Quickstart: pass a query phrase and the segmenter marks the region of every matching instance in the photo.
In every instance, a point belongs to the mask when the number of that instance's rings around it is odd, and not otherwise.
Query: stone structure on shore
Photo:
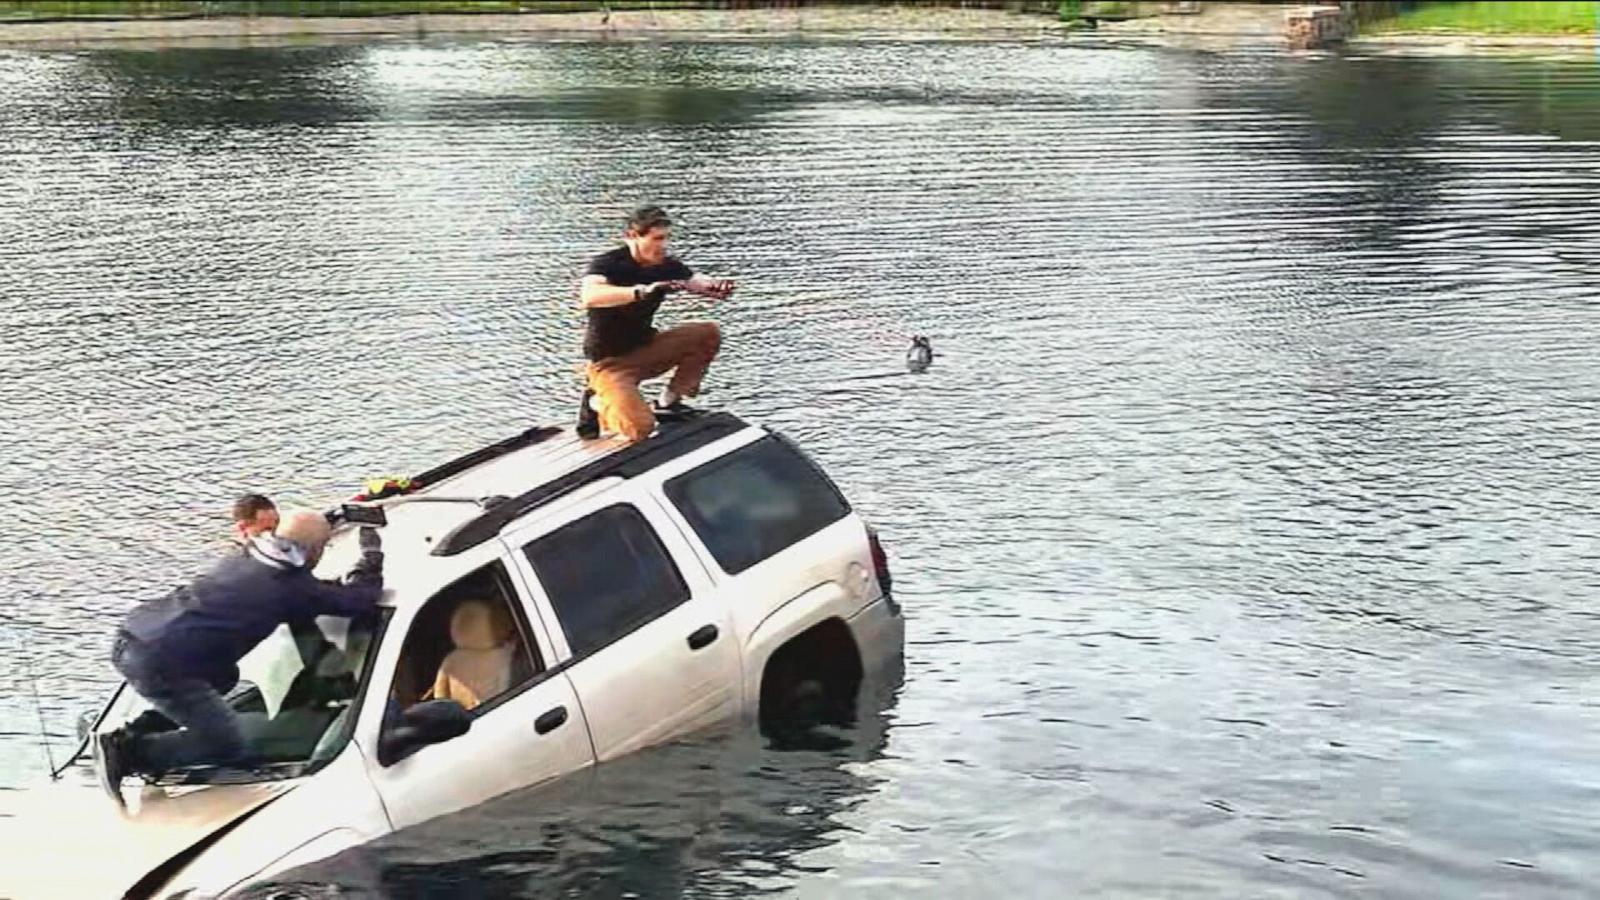
[[[1305,6],[1289,8],[1284,12],[1285,36],[1290,48],[1301,50],[1314,49],[1343,41],[1351,34],[1350,19],[1342,5]]]

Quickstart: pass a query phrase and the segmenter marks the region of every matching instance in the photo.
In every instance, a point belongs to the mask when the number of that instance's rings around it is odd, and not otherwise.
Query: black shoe
[[[577,424],[575,430],[579,437],[585,439],[594,439],[599,437],[600,431],[599,414],[591,407],[590,402],[594,395],[592,390],[586,389],[581,398]]]
[[[95,741],[95,763],[101,785],[112,799],[125,809],[126,805],[121,793],[121,783],[128,773],[127,742],[121,728],[97,734]]]

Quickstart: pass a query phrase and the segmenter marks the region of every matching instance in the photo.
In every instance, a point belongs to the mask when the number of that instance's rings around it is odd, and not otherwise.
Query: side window
[[[767,437],[667,482],[665,491],[724,570],[735,575],[844,518],[851,509],[831,482],[804,457],[776,437]]]
[[[574,658],[598,650],[686,601],[690,593],[677,568],[649,524],[633,506],[615,505],[574,521],[527,545],[524,550],[548,596],[562,625]]]
[[[546,669],[525,622],[519,599],[502,563],[496,561],[455,582],[429,600],[414,619],[403,644],[390,700],[390,713],[396,713],[422,700],[453,699],[470,710],[481,711],[493,707],[494,701],[535,678]]]

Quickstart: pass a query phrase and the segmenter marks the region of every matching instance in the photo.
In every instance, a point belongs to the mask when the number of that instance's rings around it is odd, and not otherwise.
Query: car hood
[[[104,897],[143,896],[166,881],[166,876],[152,878],[153,884],[139,885],[142,879],[211,839],[297,786],[299,780],[242,785],[211,785],[181,788],[146,787],[134,797],[131,790],[125,814],[96,787],[61,782],[29,789],[0,791],[0,846],[5,848],[6,864],[0,867],[0,897],[22,900],[34,897]]]

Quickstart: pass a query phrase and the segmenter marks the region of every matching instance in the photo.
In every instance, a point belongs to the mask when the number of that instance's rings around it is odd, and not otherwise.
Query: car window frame
[[[539,609],[548,609],[551,618],[549,627],[553,637],[559,635],[566,654],[559,666],[564,669],[604,651],[611,646],[655,622],[686,604],[693,602],[699,590],[699,579],[686,569],[685,562],[673,549],[673,542],[665,531],[665,524],[652,516],[643,499],[625,495],[610,494],[596,499],[595,503],[587,504],[537,530],[527,530],[505,539],[519,557],[519,566],[544,605]],[[554,596],[527,552],[529,547],[577,523],[619,507],[627,508],[640,521],[669,565],[682,589],[681,599],[669,606],[661,607],[651,616],[641,619],[626,629],[610,635],[604,642],[580,652],[574,648]]]
[[[406,633],[401,639],[391,668],[389,685],[392,690],[406,651],[406,642],[429,607],[464,581],[495,565],[501,566],[502,586],[510,596],[508,600],[513,621],[524,646],[530,654],[537,654],[544,666],[525,680],[486,700],[467,712],[475,720],[484,716],[559,673],[559,665],[544,658],[547,648],[534,627],[531,611],[514,563],[503,555],[497,555],[467,569],[448,583],[434,590],[426,600],[422,601],[408,621]],[[380,714],[377,736],[381,743],[386,730],[386,716]],[[387,696],[381,702],[388,704]]]
[[[792,440],[782,433],[770,432],[663,480],[660,487],[662,501],[680,523],[685,535],[691,538],[704,554],[706,564],[730,578],[741,577],[804,542],[850,518],[855,514],[855,509],[839,487],[820,465]],[[691,505],[680,501],[685,481],[701,474],[714,474],[717,469],[736,464],[742,454],[746,454],[769,442],[783,448],[804,464],[842,508],[842,514],[801,538],[737,570],[727,568],[708,542],[705,535],[697,525],[698,515],[691,513]]]
[[[394,610],[384,606],[378,606],[373,609],[376,620],[367,652],[367,657],[355,692],[347,709],[348,714],[337,743],[337,749],[320,761],[311,761],[303,774],[312,774],[328,765],[343,755],[354,740],[361,711],[365,706],[370,686],[379,667],[380,653],[389,628],[394,618]]]

